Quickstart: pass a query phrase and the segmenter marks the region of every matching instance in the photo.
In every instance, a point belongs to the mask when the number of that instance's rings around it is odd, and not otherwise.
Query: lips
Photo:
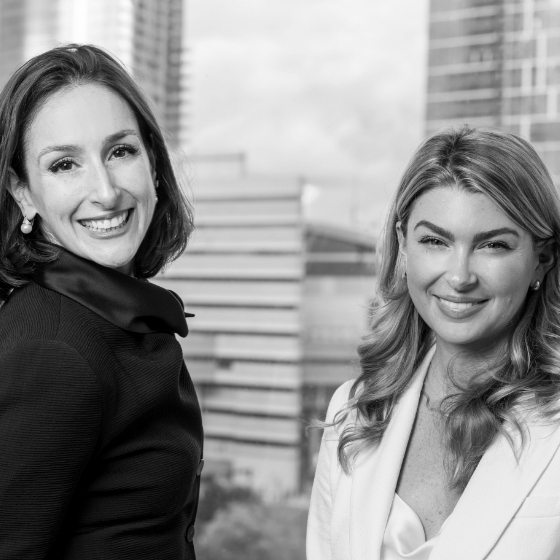
[[[79,220],[80,224],[87,229],[98,232],[104,232],[116,230],[123,227],[128,221],[131,211],[130,209],[121,212],[110,217],[111,218],[105,217],[95,219]]]
[[[465,298],[459,298],[447,299],[442,297],[434,296],[441,312],[448,317],[454,319],[465,319],[477,313],[489,300],[485,299]]]

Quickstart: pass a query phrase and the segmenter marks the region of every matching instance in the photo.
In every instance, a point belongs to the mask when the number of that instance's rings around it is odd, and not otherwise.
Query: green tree
[[[196,545],[198,560],[305,560],[305,536],[307,511],[286,505],[266,505],[258,503],[232,503],[225,509],[217,512],[213,519],[204,527]]]
[[[260,498],[254,491],[247,487],[237,486],[226,479],[213,476],[207,476],[202,479],[200,496],[196,522],[197,522],[197,530],[203,530],[203,526],[210,522],[218,512],[228,508],[231,503],[255,503],[260,502]]]

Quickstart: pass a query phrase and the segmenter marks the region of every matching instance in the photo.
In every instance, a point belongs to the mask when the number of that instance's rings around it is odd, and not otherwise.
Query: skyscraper
[[[428,83],[427,134],[446,126],[466,124],[497,126],[520,135],[532,142],[546,163],[558,184],[560,177],[560,0],[431,0]]]
[[[182,79],[183,6],[184,0],[50,0],[1,0],[0,5],[0,84],[3,84],[17,66],[34,55],[57,45],[71,42],[95,44],[108,50],[125,64],[145,92],[154,103],[156,114],[172,142],[183,143],[185,138],[180,106],[185,100]]]

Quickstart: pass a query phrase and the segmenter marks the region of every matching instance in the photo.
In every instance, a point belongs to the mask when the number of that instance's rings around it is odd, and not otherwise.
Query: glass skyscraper
[[[546,163],[558,184],[560,179],[560,0],[430,0],[430,24],[427,127],[428,135],[445,126],[465,124],[497,126],[520,135],[531,141]]]
[[[58,45],[73,42],[94,44],[105,48],[122,61],[155,105],[155,111],[163,127],[169,134],[169,142],[182,144],[186,142],[184,114],[180,109],[185,103],[183,47],[183,0],[49,0],[1,0],[0,5],[0,85],[4,83],[17,66],[34,55]]]

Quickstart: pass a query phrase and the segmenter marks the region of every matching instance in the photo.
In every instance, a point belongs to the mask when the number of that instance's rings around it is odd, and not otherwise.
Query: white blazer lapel
[[[499,436],[484,455],[438,539],[429,560],[482,560],[487,556],[553,457],[560,444],[560,429],[555,425],[532,425],[528,429],[529,438],[518,463],[509,444],[504,436]]]
[[[379,560],[382,541],[402,463],[416,414],[421,391],[426,373],[435,350],[435,345],[428,353],[415,374],[411,384],[394,409],[392,418],[379,445],[359,455],[354,467],[352,475],[351,501],[349,525],[351,553],[352,560]]]

